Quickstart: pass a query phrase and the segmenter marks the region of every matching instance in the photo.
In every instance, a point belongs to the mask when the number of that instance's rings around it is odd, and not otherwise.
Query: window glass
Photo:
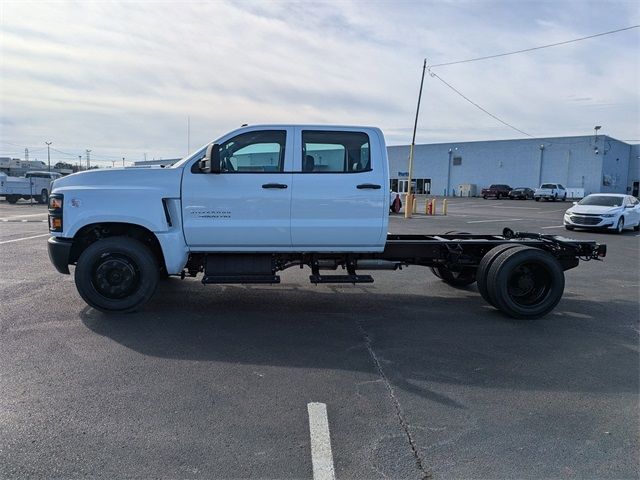
[[[557,188],[555,184],[544,184],[540,186],[542,187],[540,188],[547,189],[553,189]]]
[[[361,132],[304,131],[302,135],[303,150],[302,155],[302,171],[310,173],[345,173],[366,171],[371,170],[370,145],[368,135]]]
[[[244,133],[232,138],[220,146],[220,153],[221,171],[229,173],[256,172],[282,172],[284,168],[284,157],[286,138],[286,131],[275,131],[260,131]]]

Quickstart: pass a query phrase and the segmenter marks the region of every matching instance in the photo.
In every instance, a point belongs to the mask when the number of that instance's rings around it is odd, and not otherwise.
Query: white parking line
[[[38,214],[33,214],[17,215],[6,217],[0,218],[1,221],[8,220],[18,219],[21,218],[26,217],[45,216],[49,214],[47,213],[36,213]]]
[[[483,220],[469,221],[465,223],[469,224],[481,223],[500,222],[520,221],[524,219],[516,218],[512,218],[508,219],[501,219],[487,220]]]
[[[48,233],[44,234],[42,234],[33,236],[20,238],[3,241],[0,241],[0,244],[5,244],[15,242],[37,238],[51,235]]]
[[[557,226],[549,226],[541,227],[541,229],[547,229],[560,228],[564,228],[564,225],[561,225]]]
[[[332,454],[326,404],[313,402],[307,405],[308,409],[310,433],[313,474],[314,480],[335,480],[335,473]]]
[[[540,208],[534,207],[528,207],[508,206],[495,206],[491,208],[506,209],[523,209],[536,210],[540,210]]]

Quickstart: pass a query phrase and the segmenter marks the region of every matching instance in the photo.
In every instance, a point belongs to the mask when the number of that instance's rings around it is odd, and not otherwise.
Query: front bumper
[[[72,246],[74,242],[70,239],[61,238],[53,236],[48,239],[48,254],[51,262],[59,273],[69,274],[69,260]]]

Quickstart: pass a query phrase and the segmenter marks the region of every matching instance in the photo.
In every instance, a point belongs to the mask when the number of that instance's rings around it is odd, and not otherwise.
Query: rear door
[[[386,151],[381,133],[376,129],[343,129],[335,130],[317,127],[297,127],[295,134],[293,189],[291,215],[291,232],[293,245],[296,250],[321,251],[379,251],[384,246],[388,221],[389,201],[386,170]]]
[[[197,162],[185,168],[182,185],[183,215],[183,225],[186,242],[193,249],[200,251],[285,251],[291,249],[290,217],[291,213],[293,128],[256,129],[228,135],[219,141],[222,172],[218,174],[201,173],[197,167]]]

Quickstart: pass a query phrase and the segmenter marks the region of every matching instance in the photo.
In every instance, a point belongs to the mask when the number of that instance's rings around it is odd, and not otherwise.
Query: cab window
[[[326,131],[313,131],[302,131],[302,173],[356,173],[371,170],[371,158],[369,138],[367,134],[362,132]]]
[[[283,172],[284,166],[286,135],[286,130],[269,130],[243,133],[221,144],[220,149],[220,155],[221,171],[225,173],[244,173]]]

